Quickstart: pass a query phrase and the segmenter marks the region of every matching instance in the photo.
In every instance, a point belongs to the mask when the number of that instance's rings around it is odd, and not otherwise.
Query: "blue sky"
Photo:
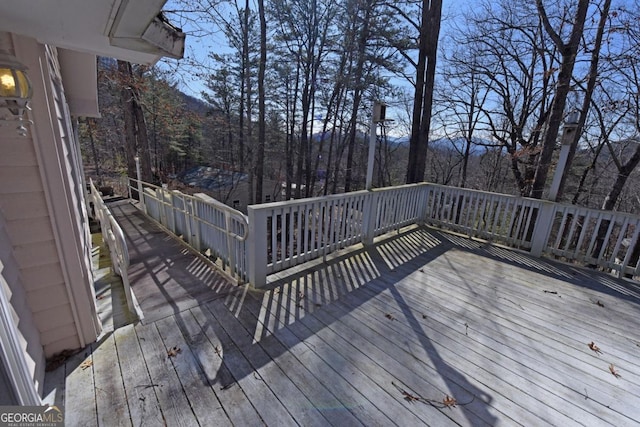
[[[185,54],[186,61],[182,60],[178,69],[174,76],[181,90],[190,95],[202,99],[201,92],[205,89],[204,80],[198,73],[198,71],[186,65],[190,58],[211,67],[216,65],[209,57],[210,52],[221,54],[232,52],[227,45],[223,32],[213,26],[201,29],[199,25],[184,20],[180,23],[178,17],[170,14],[169,17],[173,24],[180,25],[187,35]],[[454,22],[461,17],[463,11],[470,6],[470,1],[454,0],[443,0],[443,19],[441,35],[445,34]],[[178,10],[182,8],[178,0],[169,0],[163,10]],[[164,60],[161,66],[176,69],[176,60]],[[405,82],[397,81],[397,84],[409,85]]]

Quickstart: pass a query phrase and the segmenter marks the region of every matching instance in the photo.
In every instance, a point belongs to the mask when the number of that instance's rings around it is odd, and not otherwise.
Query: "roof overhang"
[[[60,72],[65,88],[65,96],[69,109],[70,115],[78,117],[100,117],[98,104],[97,81],[97,63],[95,55],[64,49],[58,49],[58,58],[60,65]]]
[[[184,52],[185,34],[167,22],[160,13],[167,0],[3,0],[0,3],[0,30],[35,38],[40,42],[71,50],[120,59],[136,63],[153,64],[163,57],[181,58]]]

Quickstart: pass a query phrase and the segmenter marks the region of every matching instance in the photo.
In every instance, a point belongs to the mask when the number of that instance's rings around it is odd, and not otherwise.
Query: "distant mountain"
[[[192,111],[204,116],[211,110],[211,106],[209,104],[202,100],[186,94],[180,90],[176,89],[176,90],[182,98],[184,102],[185,106],[187,110]]]
[[[430,141],[430,145],[432,148],[449,149],[454,149],[454,148],[458,151],[464,151],[467,143],[466,139],[462,137],[458,137],[454,138],[443,137]],[[481,146],[491,145],[493,142],[489,140],[481,138],[475,138],[471,138],[473,142],[470,148],[470,154],[478,154],[482,151]]]

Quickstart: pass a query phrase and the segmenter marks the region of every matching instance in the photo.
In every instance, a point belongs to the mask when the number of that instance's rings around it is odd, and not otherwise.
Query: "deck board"
[[[88,426],[97,425],[98,422],[96,408],[96,386],[93,373],[93,362],[92,351],[95,345],[89,345],[85,350],[70,358],[65,364],[66,374],[66,378],[64,390],[59,390],[65,394],[63,399],[65,411],[65,424],[72,426]]]
[[[118,329],[65,364],[65,396],[55,396],[67,406],[67,425],[117,424],[122,425],[334,425],[339,426],[384,425],[480,426],[581,425],[631,426],[640,423],[640,291],[638,286],[603,273],[558,263],[419,226],[388,237],[367,248],[357,247],[272,275],[266,289],[258,290],[229,282],[172,239],[166,241],[174,255],[157,246],[167,239],[155,225],[135,218],[130,226],[136,228],[133,274],[147,279],[134,289],[148,315],[143,322]],[[450,409],[439,404],[447,394],[460,404]],[[407,400],[402,391],[429,399],[430,403]],[[182,350],[174,359],[167,356],[167,349],[176,346]],[[85,356],[94,362],[88,369],[78,368]],[[612,362],[622,376],[616,379],[607,368]],[[587,347],[592,340],[603,352],[599,355]],[[60,382],[60,370],[51,379]]]
[[[113,335],[109,335],[96,347],[92,357],[95,386],[98,425],[109,425],[113,424],[115,419],[117,425],[126,425],[126,420],[130,420],[130,415],[124,388],[123,380],[120,371],[118,359],[115,346],[115,340]]]
[[[122,228],[129,248],[130,264],[128,271],[130,284],[144,315],[143,323],[149,323],[182,312],[211,300],[224,297],[234,286],[224,275],[212,268],[204,258],[187,248],[179,239],[166,234],[160,226],[146,217],[133,204],[119,204],[111,207],[112,213]]]
[[[201,326],[192,311],[182,313],[179,325],[198,364],[214,390],[230,421],[235,425],[260,425],[263,421],[242,390],[235,382],[224,361],[221,343],[215,333],[209,329],[205,333],[206,323]],[[193,311],[199,311],[195,307]]]
[[[320,406],[326,417],[330,422],[335,413],[339,421],[333,425],[350,425],[353,420],[354,424],[375,425],[386,416],[363,397],[359,391],[328,362],[321,358],[313,344],[302,341],[290,330],[286,328],[267,330],[266,325],[259,320],[262,312],[260,304],[256,299],[253,303],[249,301],[243,306],[247,309],[238,315],[240,321],[247,325],[256,325],[258,333],[253,335],[259,340],[259,344],[268,350],[275,362],[292,365],[297,364],[310,370],[313,377],[308,379],[304,384],[299,385],[302,390],[305,386],[317,388],[321,386],[330,392],[332,396],[325,396],[322,390],[313,392],[315,402],[320,402],[315,406]]]
[[[232,425],[220,403],[206,376],[199,366],[191,349],[184,338],[178,326],[178,321],[172,316],[155,322],[166,349],[178,348],[179,352],[174,357],[168,357],[174,368],[186,396],[196,417],[201,424],[222,426]]]
[[[163,419],[155,391],[147,369],[133,324],[114,330],[115,341],[120,369],[130,415],[131,424],[135,426],[147,426],[162,425]]]
[[[225,364],[233,376],[235,381],[242,389],[246,395],[247,399],[260,415],[261,419],[268,425],[280,426],[295,425],[296,423],[278,397],[271,390],[259,372],[254,370],[240,349],[234,344],[232,339],[208,309],[204,308],[200,310],[191,310],[207,334],[214,333],[220,340]]]
[[[139,341],[145,364],[148,370],[151,381],[150,385],[156,393],[161,411],[167,425],[176,426],[192,426],[197,424],[197,420],[192,410],[188,399],[183,390],[174,368],[167,354],[167,349],[164,344],[155,324],[146,325],[138,324],[135,329]]]

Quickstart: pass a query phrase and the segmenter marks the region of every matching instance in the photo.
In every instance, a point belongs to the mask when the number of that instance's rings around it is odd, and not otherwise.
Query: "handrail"
[[[129,185],[132,194],[142,191],[142,209],[176,234],[186,236],[186,240],[199,251],[209,250],[243,280],[247,279],[257,287],[264,286],[268,275],[331,253],[356,243],[371,244],[376,236],[414,224],[425,224],[526,251],[535,256],[547,255],[570,261],[577,261],[615,271],[620,275],[640,276],[640,263],[634,248],[640,244],[640,216],[568,205],[542,200],[428,183],[420,183],[311,198],[267,203],[248,206],[248,216],[203,194],[188,195],[129,178]]]
[[[192,247],[199,252],[205,253],[209,257],[221,260],[223,270],[229,268],[231,275],[242,281],[247,281],[248,261],[246,254],[246,243],[249,237],[249,223],[246,215],[202,193],[188,195],[176,190],[172,190],[135,179],[129,178],[128,187],[131,195],[136,194],[140,191],[141,207],[148,216],[157,221],[174,234],[181,237]]]
[[[231,217],[244,225],[244,233],[240,235],[233,233],[229,234],[240,241],[245,241],[248,236],[248,218],[243,213],[224,204],[213,198],[209,197],[205,202],[216,207],[216,209],[223,211],[231,215]],[[172,191],[159,186],[142,181],[141,182],[144,188],[150,188],[155,190],[168,191]],[[170,206],[175,210],[187,215],[192,214],[184,209],[177,208],[169,203],[165,201],[155,198],[159,202],[165,205]],[[203,199],[193,196],[187,194],[181,193],[180,197],[186,200],[199,201],[203,201]],[[224,229],[216,225],[201,218],[198,218],[199,221],[211,227],[224,231]],[[133,190],[138,191],[137,188],[129,184],[129,191]],[[138,183],[138,180],[133,178],[128,178],[130,182]]]
[[[131,313],[136,315],[141,319],[142,313],[132,292],[130,285],[128,274],[128,269],[130,262],[130,258],[125,236],[122,229],[109,210],[92,180],[90,178],[90,200],[93,202],[95,214],[100,224],[103,238],[109,248],[113,269],[116,274],[120,276],[122,280],[128,307]]]

